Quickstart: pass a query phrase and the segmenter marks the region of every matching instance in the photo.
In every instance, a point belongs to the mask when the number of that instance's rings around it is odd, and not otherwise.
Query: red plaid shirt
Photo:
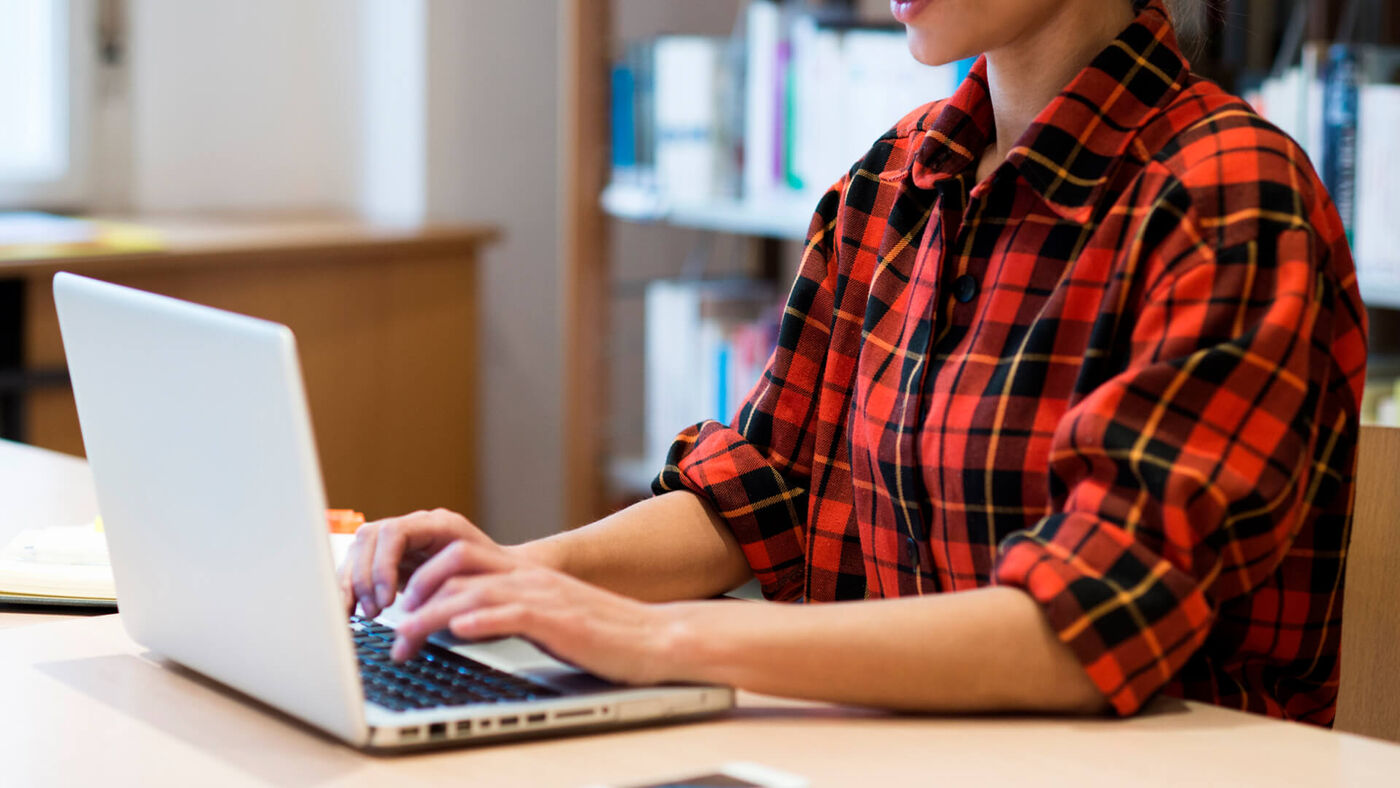
[[[973,186],[978,158],[995,133],[983,62],[952,98],[916,110],[897,125],[820,201],[769,366],[731,425],[704,421],[681,434],[654,489],[698,492],[727,520],[769,599],[825,601],[958,591],[996,584],[1019,587],[1040,603],[1050,623],[1118,713],[1131,714],[1158,692],[1327,725],[1335,709],[1342,584],[1353,485],[1358,409],[1366,359],[1365,316],[1339,218],[1300,148],[1239,100],[1189,72],[1160,1],[1156,0],[1044,110],[993,177]]]

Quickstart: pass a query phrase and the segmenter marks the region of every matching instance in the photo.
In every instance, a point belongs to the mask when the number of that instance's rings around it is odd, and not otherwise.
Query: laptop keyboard
[[[395,636],[393,628],[359,616],[352,616],[350,622],[366,699],[393,710],[410,710],[462,704],[514,702],[556,697],[561,693],[537,683],[493,668],[430,643],[415,657],[402,664],[394,664],[389,655]]]

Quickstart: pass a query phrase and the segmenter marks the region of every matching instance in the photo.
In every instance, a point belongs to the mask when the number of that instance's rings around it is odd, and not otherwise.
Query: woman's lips
[[[910,24],[933,0],[891,0],[891,9],[894,17],[899,23]]]

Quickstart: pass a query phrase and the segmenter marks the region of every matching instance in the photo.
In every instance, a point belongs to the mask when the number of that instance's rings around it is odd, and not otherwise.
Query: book
[[[1400,49],[1363,44],[1321,45],[1314,42],[1302,48],[1301,61],[1266,80],[1247,97],[1258,111],[1301,144],[1325,184],[1345,224],[1364,298],[1372,305],[1400,308],[1400,223],[1393,220],[1394,207],[1400,199],[1400,183],[1394,175],[1400,171],[1400,139],[1394,131],[1400,120]]]
[[[1324,89],[1324,109],[1322,135],[1323,162],[1321,175],[1324,184],[1332,196],[1347,232],[1348,242],[1354,239],[1355,213],[1355,192],[1357,165],[1358,100],[1360,79],[1357,49],[1351,45],[1337,44],[1329,49],[1327,77]]]
[[[51,606],[116,607],[117,596],[104,533],[99,519],[89,523],[22,530],[0,552],[0,604],[22,604]],[[332,533],[328,535],[334,562],[339,567],[355,540],[354,533]]]
[[[115,606],[116,594],[103,533],[95,522],[79,525],[22,530],[0,552],[0,602],[54,605]]]
[[[749,205],[780,204],[800,195],[813,205],[822,190],[839,179],[894,123],[919,106],[951,95],[970,68],[972,61],[931,68],[914,60],[901,29],[853,26],[768,0],[753,0],[743,12],[743,40],[695,36],[662,36],[629,44],[613,66],[611,99],[613,187],[651,191],[656,213],[665,214],[671,207],[740,199]]]
[[[777,105],[779,73],[779,49],[782,38],[781,11],[777,3],[766,0],[755,0],[749,4],[745,16],[745,112],[743,144],[743,189],[746,196],[760,198],[777,188],[778,153],[776,144],[778,112]]]
[[[732,73],[728,39],[697,36],[662,36],[655,41],[653,58],[655,151],[656,185],[669,204],[701,203],[736,194],[736,162],[733,158],[725,106],[733,92],[728,86]]]
[[[1394,212],[1400,204],[1400,146],[1396,130],[1400,128],[1400,84],[1371,84],[1360,87],[1356,141],[1355,196],[1353,204],[1353,252],[1360,275],[1373,283],[1400,284],[1400,224]]]
[[[657,280],[647,284],[645,296],[645,442],[647,462],[655,469],[661,468],[677,432],[704,419],[730,423],[749,392],[757,384],[776,343],[780,302],[770,284],[744,279],[718,280]]]

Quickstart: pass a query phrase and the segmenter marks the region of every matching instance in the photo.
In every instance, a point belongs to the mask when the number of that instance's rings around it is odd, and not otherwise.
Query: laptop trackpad
[[[553,657],[523,638],[514,637],[478,642],[471,642],[456,638],[444,631],[431,636],[430,640],[440,646],[499,670],[510,672],[573,694],[614,690],[620,686]]]

